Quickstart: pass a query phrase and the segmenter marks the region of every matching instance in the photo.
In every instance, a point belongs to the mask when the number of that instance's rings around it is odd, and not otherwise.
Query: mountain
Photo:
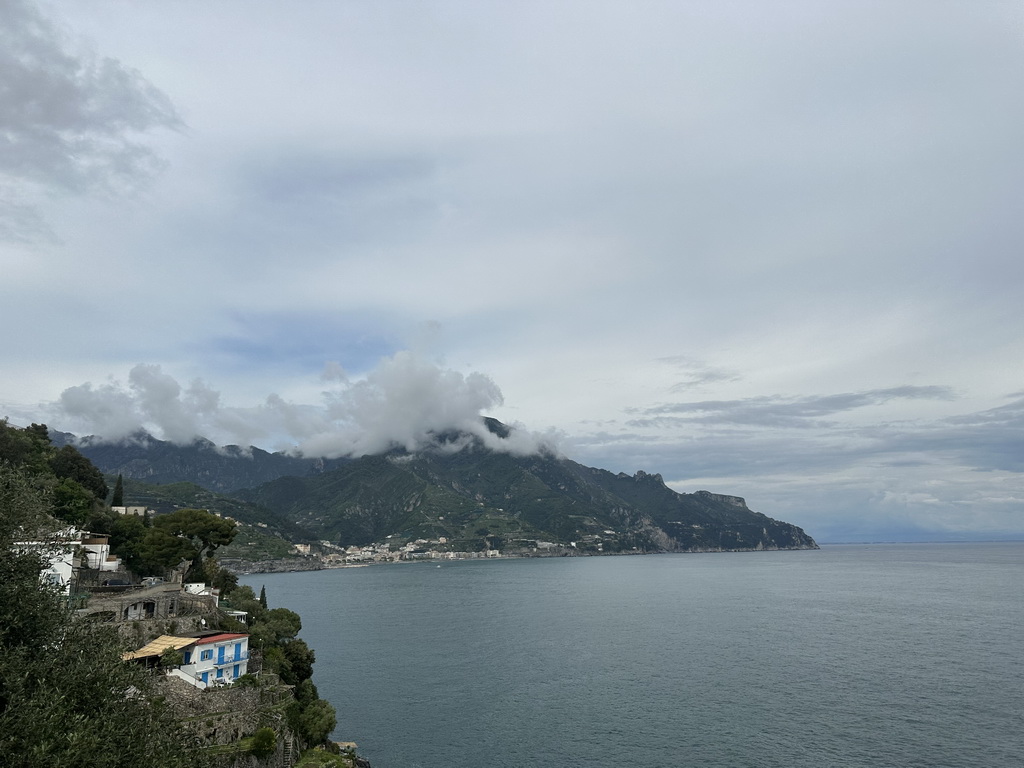
[[[257,515],[294,541],[328,541],[343,546],[368,544],[388,539],[441,541],[453,551],[543,551],[567,553],[754,550],[817,548],[815,541],[798,527],[750,510],[742,498],[706,492],[678,493],[667,487],[659,475],[639,472],[632,476],[584,466],[563,457],[543,452],[524,456],[486,448],[478,438],[467,442],[464,435],[436,435],[434,448],[412,453],[396,449],[384,454],[330,461],[299,458],[231,446],[221,449],[202,439],[185,448],[149,438],[109,446],[81,439],[75,445],[104,472],[145,479],[147,483],[188,481],[245,502],[246,517]],[[485,421],[492,434],[505,438],[510,428],[490,419]]]
[[[284,476],[303,476],[320,473],[345,463],[348,459],[303,458],[280,452],[271,453],[255,447],[244,449],[235,445],[219,447],[210,441],[200,438],[185,446],[157,439],[143,431],[115,443],[101,441],[93,437],[78,438],[72,434],[50,430],[51,441],[57,446],[72,444],[104,473],[154,484],[190,482],[221,494],[259,485]]]
[[[813,548],[818,545],[802,529],[749,510],[742,498],[700,491],[683,495],[668,488],[660,476],[639,472],[631,476],[588,467],[553,455],[520,456],[487,450],[478,444],[454,453],[434,451],[366,456],[317,477],[282,478],[235,496],[279,513],[319,538],[344,545],[372,543],[393,534],[404,540],[444,538],[455,551],[534,549],[540,540],[588,552],[702,551]]]

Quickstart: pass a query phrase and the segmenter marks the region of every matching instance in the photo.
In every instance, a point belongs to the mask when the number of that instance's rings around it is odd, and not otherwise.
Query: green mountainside
[[[343,545],[371,543],[392,534],[406,540],[448,538],[450,548],[458,551],[487,549],[514,550],[540,540],[567,545],[573,542],[579,551],[624,552],[738,550],[817,547],[812,538],[797,527],[749,510],[741,498],[707,493],[679,494],[666,487],[660,476],[638,472],[634,477],[587,467],[552,455],[515,456],[472,446],[456,453],[424,452],[412,455],[400,452],[362,458],[336,470],[311,478],[283,478],[236,495],[281,514],[319,538]]]
[[[209,490],[193,483],[184,481],[163,485],[156,485],[135,480],[124,480],[124,494],[126,503],[133,506],[144,506],[158,513],[166,513],[185,508],[204,509],[239,522],[234,541],[218,550],[220,558],[242,558],[248,560],[278,559],[293,557],[291,541],[304,541],[308,536],[307,532],[279,514],[251,503]],[[116,478],[108,475],[109,483],[112,487]]]
[[[697,551],[816,548],[814,540],[798,527],[749,510],[743,499],[701,491],[681,495],[666,486],[660,476],[639,472],[632,476],[584,466],[547,452],[523,456],[486,449],[478,440],[454,451],[455,436],[440,435],[435,448],[414,453],[396,450],[384,454],[329,462],[237,449],[217,449],[205,440],[181,447],[159,441],[134,441],[111,447],[78,440],[79,450],[106,472],[176,483],[157,487],[126,481],[126,499],[160,508],[160,503],[213,509],[261,529],[257,533],[277,535],[294,542],[328,541],[339,546],[362,545],[392,539],[404,541],[445,539],[444,548],[454,551],[535,551],[541,541],[582,553]],[[246,488],[236,488],[241,478],[254,473],[253,462],[262,462],[260,472],[277,476]],[[501,438],[509,435],[507,426],[487,419],[489,429]],[[210,491],[233,488],[231,495]]]
[[[210,441],[201,438],[183,446],[157,439],[142,431],[116,443],[104,442],[91,437],[76,438],[73,434],[54,431],[49,432],[55,446],[73,445],[105,473],[158,485],[185,481],[194,483],[210,490],[225,493],[258,485],[286,475],[303,476],[320,473],[345,463],[349,459],[334,459],[304,458],[279,452],[271,453],[252,446],[247,449],[234,445],[219,447]]]

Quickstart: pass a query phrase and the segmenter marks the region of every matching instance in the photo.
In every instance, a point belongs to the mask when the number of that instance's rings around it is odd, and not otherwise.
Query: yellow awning
[[[163,652],[169,648],[179,650],[183,648],[196,643],[199,638],[189,638],[164,635],[159,637],[137,650],[125,653],[122,658],[125,660],[129,660],[154,656],[160,656]]]

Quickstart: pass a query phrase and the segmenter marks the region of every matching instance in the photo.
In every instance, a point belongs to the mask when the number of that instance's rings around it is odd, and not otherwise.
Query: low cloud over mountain
[[[440,366],[410,351],[401,351],[380,361],[366,376],[352,381],[338,363],[327,364],[321,377],[326,388],[318,405],[296,404],[274,393],[257,406],[243,407],[222,404],[220,393],[198,379],[184,386],[158,365],[138,364],[130,370],[127,383],[115,380],[99,385],[86,383],[65,389],[52,408],[52,418],[61,428],[115,442],[143,430],[169,441],[185,445],[200,436],[222,443],[296,448],[306,455],[328,457],[373,454],[398,446],[410,451],[438,443],[438,435],[446,435],[444,447],[454,451],[475,437],[492,449],[522,454],[535,452],[546,440],[519,427],[505,437],[499,437],[487,429],[482,418],[487,410],[503,404],[502,391],[489,377],[476,372],[466,375]],[[452,433],[462,436],[452,442]]]

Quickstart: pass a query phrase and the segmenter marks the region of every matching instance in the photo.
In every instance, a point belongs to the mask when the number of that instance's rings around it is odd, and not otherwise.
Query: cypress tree
[[[262,608],[267,609],[268,607],[267,598],[266,596],[265,585],[261,587],[261,591],[259,597],[259,601]]]
[[[118,474],[112,497],[111,505],[117,507],[124,506],[124,498],[123,479],[121,474]]]

